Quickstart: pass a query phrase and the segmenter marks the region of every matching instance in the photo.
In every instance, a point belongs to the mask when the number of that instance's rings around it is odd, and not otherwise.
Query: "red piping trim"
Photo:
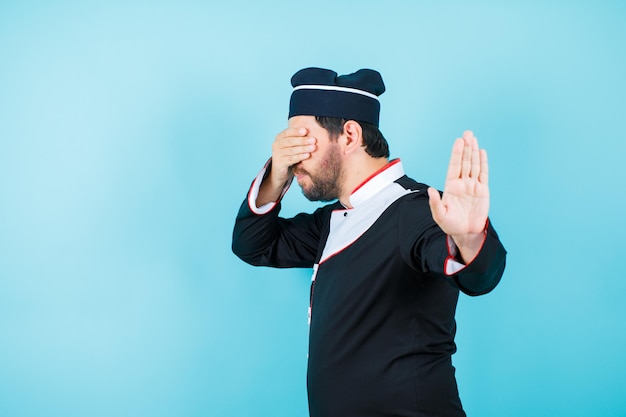
[[[386,165],[381,168],[372,174],[353,190],[352,193],[353,194],[362,187],[373,178],[381,173],[387,169],[395,165],[401,161],[398,158],[391,161]]]
[[[247,199],[248,206],[251,212],[258,216],[261,216],[265,214],[260,213],[254,208],[252,207],[251,202],[251,192],[256,183],[257,179],[255,178],[252,183],[250,188],[248,192]],[[278,203],[278,201],[275,201],[270,210],[266,211],[268,213],[273,210]],[[281,197],[281,199],[284,195],[284,191]],[[256,208],[256,203],[255,206]]]
[[[478,256],[482,250],[486,241],[487,234],[489,222],[489,217],[486,222],[485,227],[483,233],[483,240],[479,249],[476,255],[470,262],[466,263],[464,267],[451,274],[447,274],[447,268],[448,262],[455,260],[450,247],[449,242],[452,238],[446,235],[446,247],[448,252],[448,256],[444,262],[444,274],[447,276],[452,276],[469,266]]]
[[[282,191],[280,196],[278,200],[274,202],[271,208],[265,213],[260,213],[252,207],[251,202],[251,194],[252,190],[255,186],[256,182],[260,180],[261,182],[264,178],[259,178],[262,171],[267,170],[269,165],[272,160],[271,156],[264,165],[263,169],[260,171],[252,182],[247,194],[247,203],[249,208],[251,212],[258,216],[261,216],[268,213],[273,210],[276,206],[282,199],[291,185],[291,180],[287,183]],[[260,190],[260,184],[259,185],[259,192]],[[256,201],[255,206],[256,208]]]
[[[340,249],[334,253],[328,256],[322,260],[320,260],[319,265],[323,264],[324,263],[333,257],[337,255],[342,252],[354,243],[356,240],[352,242],[344,247]]]
[[[340,249],[334,253],[321,260],[317,264],[317,269],[315,278],[312,282],[310,291],[311,291],[310,297],[309,310],[310,319],[312,322],[312,307],[314,296],[315,289],[315,285],[317,280],[317,273],[322,264],[342,252],[359,239],[357,238],[344,247]]]
[[[352,241],[347,244],[343,247],[339,249],[335,252],[322,259],[318,262],[318,266],[324,263],[333,257],[337,255],[345,250],[356,242],[363,234],[361,234]]]

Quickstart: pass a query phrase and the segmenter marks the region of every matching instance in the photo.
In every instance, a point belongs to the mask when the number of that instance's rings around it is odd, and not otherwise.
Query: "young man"
[[[334,71],[308,67],[293,75],[288,127],[275,137],[271,158],[254,181],[237,217],[233,237],[233,252],[252,265],[314,268],[311,291],[309,356],[307,382],[311,417],[415,416],[464,416],[450,357],[455,351],[455,312],[459,290],[470,295],[486,294],[496,286],[504,270],[506,252],[488,220],[489,199],[487,155],[468,130],[454,144],[443,194],[405,176],[400,159],[389,161],[388,144],[378,129],[380,107],[378,97],[386,89],[377,71],[362,69],[351,75],[338,76]],[[301,214],[289,219],[279,217],[280,201],[295,177],[307,199],[331,202],[310,214]]]

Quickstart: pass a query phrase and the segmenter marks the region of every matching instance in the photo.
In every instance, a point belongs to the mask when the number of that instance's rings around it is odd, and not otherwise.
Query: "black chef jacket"
[[[301,214],[289,219],[279,217],[280,201],[257,208],[255,202],[265,169],[256,178],[238,214],[233,235],[233,251],[249,264],[279,267],[312,267],[314,271],[311,296],[309,350],[307,383],[310,417],[420,416],[464,416],[458,393],[451,356],[455,351],[455,311],[460,290],[469,295],[484,295],[496,286],[504,270],[506,252],[491,224],[486,225],[484,243],[477,257],[467,266],[458,261],[455,244],[433,221],[428,202],[427,186],[405,176],[400,160],[395,159],[355,189],[350,198],[351,209],[346,209],[338,202],[323,206],[311,214]]]

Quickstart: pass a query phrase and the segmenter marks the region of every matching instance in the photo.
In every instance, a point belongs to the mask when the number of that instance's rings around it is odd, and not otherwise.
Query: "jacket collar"
[[[375,172],[358,186],[355,189],[349,197],[351,206],[354,208],[365,202],[393,182],[405,175],[403,167],[400,159],[394,159],[382,168]]]

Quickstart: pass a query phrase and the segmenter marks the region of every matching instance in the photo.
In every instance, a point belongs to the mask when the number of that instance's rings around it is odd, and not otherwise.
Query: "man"
[[[237,217],[233,235],[233,252],[252,265],[314,268],[311,289],[309,355],[307,382],[311,417],[394,416],[464,416],[450,359],[455,350],[455,312],[459,290],[470,295],[486,294],[496,286],[504,270],[506,253],[488,219],[489,200],[487,155],[468,130],[454,144],[443,194],[405,176],[400,159],[389,161],[388,143],[378,129],[380,104],[377,97],[386,90],[379,72],[365,69],[339,77],[334,71],[308,67],[293,75],[288,127],[275,137],[271,159],[254,181]],[[279,218],[280,201],[295,177],[307,199],[335,202],[290,219]]]

